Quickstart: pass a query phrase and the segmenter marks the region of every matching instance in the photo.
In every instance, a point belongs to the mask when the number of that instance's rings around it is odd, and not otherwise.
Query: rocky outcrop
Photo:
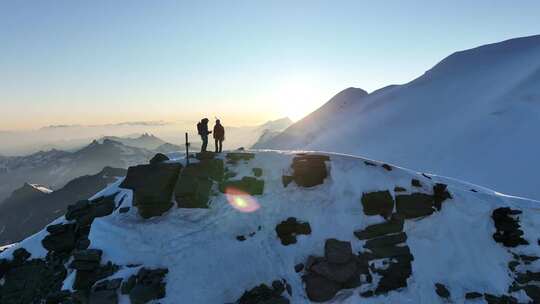
[[[129,168],[127,175],[120,187],[133,190],[133,203],[138,209],[139,214],[144,218],[148,218],[161,215],[170,209],[172,205],[172,195],[182,166],[177,163],[157,163],[155,164],[134,166]]]
[[[520,228],[519,219],[517,215],[521,214],[521,210],[513,210],[507,207],[496,208],[492,213],[492,218],[495,225],[496,231],[493,235],[493,239],[497,242],[502,244],[507,247],[516,247],[520,245],[528,245],[529,243],[524,239],[522,237],[524,233]]]
[[[76,290],[88,290],[98,281],[110,276],[116,272],[119,268],[119,267],[109,262],[101,266],[101,258],[102,254],[101,250],[93,249],[77,251],[73,254],[73,260],[69,267],[76,270],[76,275],[73,287]]]
[[[153,269],[141,268],[136,275],[131,276],[128,280],[123,283],[121,289],[122,294],[128,294],[132,304],[142,304],[147,303],[150,301],[164,298],[166,294],[165,284],[164,279],[169,270],[165,269]]]
[[[45,299],[50,294],[60,291],[64,279],[66,278],[67,272],[61,261],[51,256],[47,259],[30,259],[31,255],[23,248],[19,248],[13,252],[13,258],[11,261],[7,260],[0,260],[0,282],[4,281],[0,286],[0,303],[5,304],[38,303],[41,299]]]
[[[208,204],[210,200],[212,184],[221,182],[224,177],[224,165],[222,159],[215,159],[215,154],[210,152],[196,154],[200,162],[191,163],[182,171],[174,189],[175,193],[174,195],[179,208],[208,208]]]
[[[363,274],[367,275],[369,272],[366,261],[353,254],[350,242],[346,242],[333,239],[328,239],[325,243],[324,257],[320,257],[310,256],[306,262],[305,271],[302,277],[305,284],[306,293],[309,299],[314,302],[323,302],[331,300],[340,290],[359,287],[361,283],[360,275]]]
[[[435,291],[438,296],[442,298],[446,299],[450,298],[451,295],[450,292],[444,284],[440,283],[435,283]]]
[[[388,217],[392,214],[394,207],[394,200],[392,196],[389,191],[379,191],[377,192],[371,192],[363,194],[361,200],[363,206],[363,210],[366,215],[380,215],[384,217]]]
[[[286,290],[290,295],[291,291],[291,286],[285,281],[277,280],[272,282],[271,286],[267,286],[266,284],[261,284],[245,292],[235,303],[238,304],[289,304],[290,302],[283,294]]]
[[[295,217],[291,217],[284,221],[283,221],[276,226],[275,230],[283,245],[287,246],[288,245],[295,244],[297,241],[296,235],[307,235],[311,234],[311,228],[308,222],[299,222]]]
[[[291,178],[284,177],[284,186],[288,185],[287,181],[294,181],[298,186],[305,187],[313,187],[323,183],[328,174],[325,162],[330,160],[329,156],[325,155],[307,154],[298,154],[298,156],[294,157],[293,162],[291,166],[293,173]]]

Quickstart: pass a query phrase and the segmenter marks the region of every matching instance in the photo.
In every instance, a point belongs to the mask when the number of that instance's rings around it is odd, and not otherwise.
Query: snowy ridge
[[[540,169],[537,156],[540,152],[540,145],[534,139],[540,126],[540,36],[531,36],[483,46],[450,55],[420,77],[406,84],[387,87],[365,96],[361,94],[350,96],[343,111],[326,105],[290,127],[279,135],[257,147],[271,149],[327,150],[365,156],[376,159],[382,159],[408,167],[466,180],[515,195],[540,199],[540,190],[533,172]],[[332,99],[329,104],[345,104],[338,101],[349,88]]]
[[[432,183],[446,183],[453,198],[444,202],[441,210],[429,216],[405,221],[404,231],[408,235],[407,243],[414,258],[407,288],[370,298],[363,298],[358,295],[373,286],[364,282],[360,287],[343,290],[329,303],[445,303],[434,291],[434,283],[443,283],[451,292],[452,301],[462,304],[466,292],[473,291],[498,295],[507,294],[513,278],[508,269],[508,263],[514,254],[540,255],[540,248],[537,243],[540,220],[539,202],[505,195],[461,181],[430,175],[392,166],[390,171],[383,168],[380,163],[367,159],[345,155],[328,153],[330,159],[327,163],[329,175],[322,184],[311,188],[302,188],[293,183],[284,188],[281,176],[288,171],[295,153],[276,151],[257,151],[254,160],[227,166],[240,177],[252,175],[252,168],[262,168],[265,183],[264,194],[254,197],[261,208],[251,213],[242,213],[230,205],[224,195],[215,190],[209,209],[183,209],[175,207],[162,216],[144,220],[137,213],[137,208],[132,208],[126,213],[120,213],[118,209],[108,216],[96,219],[92,225],[89,237],[91,242],[90,248],[103,249],[103,260],[122,266],[111,278],[126,278],[138,270],[124,265],[139,265],[168,268],[166,295],[159,303],[233,303],[246,291],[261,283],[269,284],[275,279],[284,279],[292,286],[292,295],[286,295],[292,303],[309,303],[300,274],[295,271],[295,265],[306,262],[309,255],[323,255],[325,239],[334,238],[352,243],[354,253],[364,250],[365,241],[357,239],[352,232],[385,220],[380,216],[367,216],[360,201],[364,192],[388,190],[395,196],[394,187],[399,186],[406,188],[406,194],[413,191],[430,193]],[[508,249],[495,242],[492,236],[495,230],[491,216],[494,209],[506,206],[523,211],[519,221],[525,237],[531,245]],[[311,224],[312,234],[298,236],[298,243],[283,247],[276,235],[275,226],[290,216]],[[10,258],[15,249],[23,247],[31,253],[33,258],[44,257],[46,253],[40,242],[48,232],[44,230],[1,253],[0,258]],[[115,201],[123,207],[132,207],[132,191],[120,188],[121,179],[93,197],[95,198],[117,193]],[[70,269],[63,288],[70,289],[76,273]],[[522,302],[530,301],[523,290],[510,294]],[[411,187],[411,179],[418,179],[422,185],[417,188]],[[540,271],[540,262],[533,262],[530,269]],[[130,303],[127,295],[120,295],[120,303]],[[240,235],[251,235],[242,243],[235,238]],[[64,218],[59,218],[55,223],[67,222]]]

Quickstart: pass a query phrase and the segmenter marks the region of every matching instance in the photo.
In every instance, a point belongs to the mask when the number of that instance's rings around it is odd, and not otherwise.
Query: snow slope
[[[430,192],[430,183],[445,182],[453,198],[443,204],[442,210],[426,218],[407,220],[404,229],[408,237],[407,243],[414,257],[413,274],[408,281],[408,287],[398,292],[371,298],[360,298],[359,293],[370,287],[365,284],[358,288],[342,291],[331,303],[445,303],[435,294],[433,284],[439,282],[444,283],[452,293],[452,301],[463,303],[465,292],[472,291],[506,294],[512,279],[508,271],[508,263],[512,257],[511,252],[491,238],[495,228],[490,216],[494,207],[507,206],[522,210],[521,223],[525,238],[533,245],[516,247],[512,252],[540,255],[540,248],[537,244],[540,228],[540,215],[539,202],[508,196],[464,182],[431,175],[432,180],[416,172],[395,167],[390,172],[378,166],[367,166],[365,159],[330,153],[329,176],[322,185],[311,188],[300,188],[293,183],[284,189],[281,179],[283,173],[287,171],[295,154],[289,152],[258,152],[252,161],[228,167],[240,176],[250,175],[253,167],[262,168],[265,185],[264,195],[254,197],[261,207],[253,213],[240,213],[228,203],[225,196],[218,193],[212,200],[210,209],[182,209],[174,208],[163,216],[145,220],[138,216],[135,207],[126,213],[115,212],[109,216],[95,219],[90,232],[91,248],[104,249],[103,261],[111,261],[117,265],[142,264],[146,267],[168,267],[167,296],[159,303],[232,303],[245,291],[261,283],[269,284],[276,279],[286,279],[292,287],[291,303],[308,303],[299,273],[293,269],[296,264],[305,262],[309,255],[323,255],[324,240],[331,238],[352,242],[354,252],[361,250],[364,242],[355,238],[353,231],[384,220],[381,216],[365,216],[360,201],[363,192],[389,189],[394,194],[393,189],[397,185],[410,189],[411,178],[419,179],[424,186],[420,191]],[[291,216],[310,223],[313,234],[298,236],[298,243],[283,247],[276,235],[275,225]],[[47,232],[43,231],[0,254],[0,258],[9,258],[15,249],[23,246],[36,258],[47,254],[39,243]],[[122,207],[131,205],[132,191],[118,188],[120,180],[94,197],[122,191],[116,198],[125,197]],[[124,267],[112,277],[127,277],[137,270]],[[63,286],[69,289],[74,275],[72,269]],[[243,242],[236,241],[236,236],[252,234],[256,233]],[[522,292],[512,294],[522,301],[528,301],[527,296]],[[127,296],[121,296],[120,303],[129,303]],[[539,271],[540,261],[530,265]],[[55,222],[66,222],[62,217]]]
[[[538,160],[540,149],[537,132],[540,128],[540,36],[532,36],[505,41],[455,53],[443,60],[423,75],[407,84],[386,87],[367,95],[356,89],[348,89],[340,93],[320,109],[290,127],[281,134],[257,147],[271,149],[297,149],[333,151],[381,159],[408,167],[466,180],[515,195],[540,199],[540,188],[535,174],[540,168]]]

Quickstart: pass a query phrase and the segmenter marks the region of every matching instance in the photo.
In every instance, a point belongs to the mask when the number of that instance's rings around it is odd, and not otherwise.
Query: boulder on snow
[[[164,298],[166,294],[166,285],[164,281],[165,276],[168,272],[168,269],[151,269],[141,268],[137,274],[132,280],[133,285],[129,291],[129,297],[132,304],[143,304],[153,300]]]
[[[255,177],[261,177],[263,173],[263,172],[262,168],[252,168],[252,171]]]
[[[497,242],[501,243],[507,247],[516,247],[520,245],[529,245],[528,241],[522,238],[524,232],[520,229],[519,218],[514,217],[522,212],[519,210],[514,210],[507,207],[501,207],[493,210],[492,214],[492,218],[495,225],[496,231],[493,235],[493,239]]]
[[[436,293],[439,297],[447,299],[450,298],[450,292],[444,284],[440,283],[435,283],[435,291]]]
[[[342,289],[340,284],[332,281],[322,276],[317,274],[310,273],[302,277],[305,284],[306,293],[310,301],[317,302],[323,302],[331,300],[338,292]]]
[[[403,219],[396,215],[392,215],[390,219],[382,223],[371,225],[362,230],[355,231],[354,234],[359,240],[364,240],[381,236],[388,234],[401,232],[403,230],[403,226],[404,222]]]
[[[393,246],[406,242],[407,238],[406,234],[403,232],[399,232],[401,233],[386,235],[370,239],[365,242],[364,248],[366,248],[372,250],[376,250],[376,248],[381,248]]]
[[[286,288],[287,283],[279,280],[273,281],[271,287],[265,284],[261,284],[245,292],[235,303],[238,304],[288,304],[291,302],[282,295]]]
[[[183,169],[177,182],[174,190],[175,194],[175,198],[179,208],[208,208],[208,204],[210,200],[212,185],[217,182],[221,182],[224,178],[225,173],[223,161],[221,159],[205,158],[201,158],[198,163],[192,163]]]
[[[67,276],[67,272],[61,261],[54,259],[45,260],[39,259],[27,259],[28,255],[20,251],[17,255],[17,259],[10,262],[6,261],[0,261],[0,278],[3,282],[0,285],[0,303],[5,304],[38,303],[47,297],[48,294],[54,293],[60,291],[64,280]]]
[[[401,194],[396,196],[396,207],[397,213],[407,219],[421,217],[431,215],[434,211],[434,203],[433,196],[427,194],[421,193],[413,193],[408,195]]]
[[[352,248],[350,242],[345,242],[334,239],[328,239],[325,243],[325,256],[321,257],[309,256],[305,267],[306,273],[302,277],[308,297],[311,301],[318,302],[328,301],[333,298],[338,291],[342,289],[347,289],[359,287],[361,283],[360,275],[363,274],[369,275],[369,269],[366,261],[360,259],[352,253]]]
[[[422,186],[421,182],[417,179],[412,179],[411,182],[411,186],[416,187],[420,187],[418,188],[422,187]]]
[[[42,245],[46,250],[54,252],[65,253],[69,253],[75,249],[77,244],[77,240],[80,234],[77,228],[76,224],[57,224],[51,225],[46,228],[49,233],[42,241]]]
[[[129,168],[127,175],[120,187],[133,190],[134,205],[137,206],[140,215],[144,218],[149,218],[155,216],[159,216],[170,209],[172,205],[172,198],[173,190],[182,166],[177,163],[157,163],[149,165],[140,165]]]
[[[298,186],[305,187],[313,187],[319,185],[323,183],[328,174],[325,162],[331,159],[326,155],[302,154],[293,158],[293,162],[291,166],[293,170],[293,179]]]
[[[342,264],[347,263],[353,258],[352,247],[350,242],[340,241],[336,239],[327,239],[325,243],[325,258],[331,263],[338,264]]]
[[[380,215],[384,217],[388,217],[392,214],[394,207],[394,200],[392,196],[389,191],[379,191],[375,192],[363,193],[361,200],[363,206],[363,210],[365,214],[370,216],[375,215]]]
[[[296,235],[307,235],[311,234],[311,228],[308,222],[301,222],[296,220],[298,219],[291,217],[286,220],[281,222],[276,226],[275,230],[283,245],[287,246],[288,245],[295,244],[297,241]]]

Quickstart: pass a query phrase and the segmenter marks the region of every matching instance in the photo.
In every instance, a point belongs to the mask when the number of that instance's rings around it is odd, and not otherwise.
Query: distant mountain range
[[[535,174],[540,168],[538,160],[540,145],[536,141],[540,127],[540,35],[508,40],[454,53],[443,60],[418,78],[406,84],[389,86],[368,94],[363,89],[350,88],[341,92],[320,108],[273,138],[256,145],[257,148],[332,151],[383,160],[419,170],[450,176],[497,189],[502,192],[540,200],[540,188]]]
[[[108,167],[106,167],[96,175],[87,175],[73,179],[60,189],[56,191],[52,191],[44,186],[26,183],[0,204],[0,246],[5,245],[19,241],[33,234],[55,219],[63,215],[68,205],[72,204],[80,200],[88,198],[120,177],[125,176],[127,170]]]
[[[63,187],[68,181],[81,176],[98,173],[105,167],[126,168],[134,164],[148,161],[156,153],[149,150],[125,145],[119,142],[104,138],[101,142],[95,141],[78,151],[70,152],[55,150],[35,153],[28,156],[0,158],[0,202],[14,190],[26,183],[37,184],[42,184],[54,190]]]

